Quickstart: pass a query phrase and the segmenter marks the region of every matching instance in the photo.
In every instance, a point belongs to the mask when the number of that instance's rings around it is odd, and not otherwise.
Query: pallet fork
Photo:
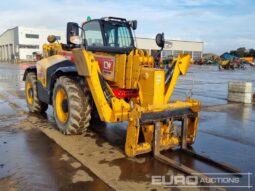
[[[154,133],[153,152],[154,158],[180,171],[187,175],[195,175],[199,177],[201,179],[207,179],[208,177],[202,173],[201,173],[171,159],[160,153],[161,149],[160,148],[160,124],[159,120],[154,122],[155,129]],[[188,119],[187,115],[184,115],[182,119],[181,134],[181,145],[180,149],[185,153],[197,159],[207,163],[215,166],[216,167],[226,171],[232,173],[237,176],[241,176],[240,171],[240,170],[236,168],[218,161],[216,161],[206,156],[196,153],[188,148],[186,141],[187,130],[188,124]]]

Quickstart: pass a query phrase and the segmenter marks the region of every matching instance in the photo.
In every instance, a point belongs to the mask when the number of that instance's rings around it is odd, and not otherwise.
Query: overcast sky
[[[9,28],[17,26],[40,27],[44,27],[65,30],[67,21],[74,21],[80,23],[86,20],[87,15],[93,18],[99,18],[105,16],[109,16],[124,17],[128,19],[138,19],[138,28],[135,34],[140,37],[155,37],[156,33],[160,32],[164,32],[167,39],[197,40],[205,42],[205,52],[219,53],[240,47],[255,48],[255,0],[129,0],[82,0],[78,1],[72,0],[46,0],[42,1],[30,0],[8,0],[6,1],[1,1],[0,10],[0,33]]]

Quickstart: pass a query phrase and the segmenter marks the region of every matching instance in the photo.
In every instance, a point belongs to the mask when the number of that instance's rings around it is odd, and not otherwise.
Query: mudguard
[[[48,86],[48,90],[52,90],[54,86],[54,84],[57,78],[64,75],[73,76],[78,76],[78,73],[76,68],[73,64],[73,66],[67,66],[61,67],[56,70],[52,73],[51,74],[47,74],[48,76],[47,75],[48,83],[47,81]]]
[[[26,79],[26,75],[30,72],[35,72],[36,74],[37,69],[36,71],[36,66],[31,66],[27,68],[26,69],[23,76],[23,81],[27,80]]]

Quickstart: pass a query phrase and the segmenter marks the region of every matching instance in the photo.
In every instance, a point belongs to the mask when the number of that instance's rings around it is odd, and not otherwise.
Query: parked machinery
[[[220,71],[222,69],[230,70],[229,69],[235,70],[233,69],[245,69],[245,67],[246,61],[243,60],[239,57],[226,53],[225,52],[222,56],[221,54],[221,59],[219,63],[219,67]]]

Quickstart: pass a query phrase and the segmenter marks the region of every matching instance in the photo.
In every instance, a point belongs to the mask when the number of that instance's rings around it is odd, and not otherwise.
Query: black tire
[[[90,123],[91,117],[91,108],[89,96],[88,89],[85,87],[82,88],[80,84],[76,81],[73,79],[66,76],[63,76],[58,78],[56,82],[54,87],[53,98],[54,116],[58,127],[60,131],[64,134],[80,134],[85,133]],[[61,90],[60,89],[64,90],[66,94],[67,106],[67,110],[68,116],[66,121],[64,122],[59,120],[58,117],[56,106],[56,98],[57,92]]]
[[[48,108],[48,104],[45,103],[41,101],[40,100],[38,96],[37,85],[37,78],[35,73],[33,72],[29,72],[26,76],[25,88],[26,98],[27,105],[30,112],[37,113],[44,113]],[[30,84],[31,82],[31,86],[32,87],[28,88],[28,84]],[[31,100],[32,98],[32,103],[30,100],[29,102],[29,98]]]
[[[97,122],[101,122],[101,120],[98,112],[95,104],[93,100],[92,101],[92,107],[91,114],[92,120]],[[91,98],[92,100],[92,95]]]

